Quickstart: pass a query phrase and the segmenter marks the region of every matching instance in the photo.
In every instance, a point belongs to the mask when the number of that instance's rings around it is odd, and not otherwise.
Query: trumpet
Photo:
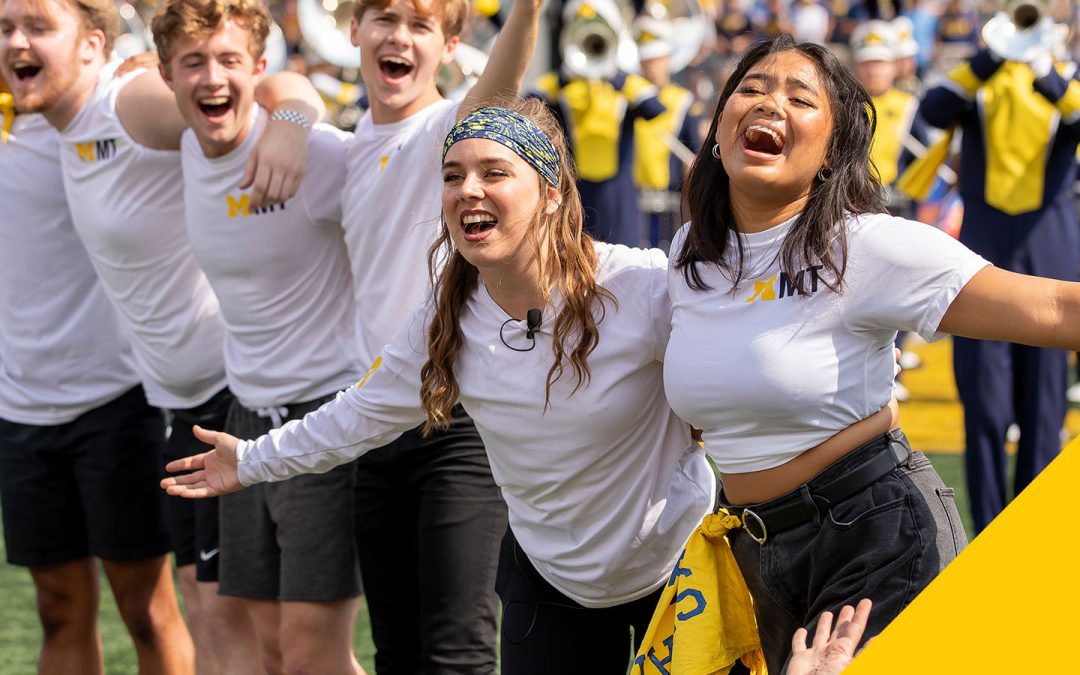
[[[1070,30],[1066,25],[1055,24],[1047,14],[1048,5],[1041,0],[1012,0],[1003,12],[999,12],[987,22],[982,31],[982,36],[988,48],[1003,59],[1016,62],[1030,62],[1039,56],[1048,52],[1052,55],[1058,54],[1065,44]]]

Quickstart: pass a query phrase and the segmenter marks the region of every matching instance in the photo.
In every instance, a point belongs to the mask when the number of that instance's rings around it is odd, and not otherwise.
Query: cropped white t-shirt
[[[341,228],[341,193],[345,178],[345,154],[352,135],[325,125],[316,125],[309,134],[308,167],[297,194],[284,203],[251,209],[249,193],[238,189],[247,160],[265,130],[267,113],[255,106],[251,130],[238,148],[220,157],[206,158],[193,131],[183,133],[182,150],[187,227],[192,249],[218,296],[226,329],[224,352],[229,388],[243,405],[254,410],[308,401],[345,388],[356,381],[368,364],[361,366],[355,336],[351,275]]]
[[[673,309],[672,332],[665,361],[665,387],[672,406],[681,417],[702,430],[706,450],[723,473],[745,473],[777,467],[852,424],[880,410],[891,398],[895,367],[893,343],[898,330],[914,331],[929,341],[940,337],[937,327],[953,299],[975,274],[989,263],[941,231],[924,224],[882,214],[851,217],[846,222],[848,257],[842,293],[831,292],[823,283],[816,265],[803,270],[782,270],[778,253],[793,220],[759,233],[742,235],[747,275],[736,289],[715,265],[697,263],[697,271],[710,289],[701,292],[688,287],[681,269],[674,269],[690,225],[685,225],[673,239],[669,285]],[[794,289],[794,280],[803,277],[805,295]]]
[[[163,408],[184,409],[200,405],[226,386],[223,351],[223,331],[217,299],[189,247],[184,219],[183,186],[180,152],[151,149],[134,142],[117,116],[116,98],[122,88],[143,71],[136,71],[117,79],[102,74],[90,99],[60,134],[60,150],[66,191],[76,231],[84,243],[103,286],[130,332],[135,361],[150,403]]]
[[[74,230],[64,192],[57,133],[41,115],[17,115],[6,142],[0,144],[0,356],[0,418],[23,424],[52,425],[64,424],[120,396],[138,383],[130,350],[115,313]]]
[[[664,254],[597,243],[599,258],[598,281],[619,300],[616,305],[608,301],[598,345],[588,359],[592,380],[571,395],[576,379],[569,372],[552,386],[549,408],[545,412],[545,383],[551,363],[553,307],[546,308],[531,351],[517,352],[508,347],[529,348],[525,322],[511,320],[480,284],[467,303],[460,318],[464,346],[455,364],[461,403],[474,420],[489,455],[492,472],[507,504],[511,529],[541,575],[562,593],[588,607],[612,606],[643,597],[665,582],[685,541],[712,505],[716,480],[699,447],[691,441],[688,426],[673,414],[664,396],[661,363],[670,323]],[[384,445],[424,420],[419,397],[420,371],[427,358],[426,330],[430,307],[420,307],[382,354],[380,364],[360,382],[312,414],[237,447],[241,483],[286,479],[301,472],[324,471]]]
[[[401,121],[387,124],[373,124],[370,111],[359,122],[347,159],[346,186],[343,195],[343,225],[350,258],[355,292],[357,332],[362,362],[369,365],[398,331],[414,308],[426,298],[430,288],[426,254],[440,231],[441,197],[441,154],[443,141],[455,121],[458,103],[443,99]]]

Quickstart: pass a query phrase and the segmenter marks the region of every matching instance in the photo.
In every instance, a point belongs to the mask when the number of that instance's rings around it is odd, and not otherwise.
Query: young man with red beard
[[[16,113],[4,79],[0,76],[0,199],[5,214],[0,219],[0,367],[0,489],[8,563],[27,566],[36,589],[37,609],[44,633],[38,665],[39,673],[103,673],[103,657],[97,628],[99,559],[145,672],[190,673],[192,646],[179,611],[166,555],[170,549],[164,501],[145,486],[159,472],[165,430],[160,412],[146,404],[126,337],[72,225],[63,187],[57,133],[41,115]]]
[[[357,329],[362,362],[371,365],[429,290],[426,255],[439,234],[441,202],[440,145],[455,120],[494,96],[516,96],[535,47],[541,0],[516,0],[493,49],[483,76],[460,105],[442,97],[435,83],[439,67],[450,63],[468,12],[468,0],[359,0],[352,22],[352,40],[361,52],[361,72],[371,106],[358,125],[348,156],[342,220],[353,274]],[[494,587],[501,538],[506,529],[506,510],[473,422],[458,406],[449,429],[423,438],[420,426],[358,460],[355,518],[358,550],[377,652],[375,669],[380,673],[489,673],[495,670],[498,602]]]
[[[175,100],[156,72],[139,71],[113,78],[106,65],[120,20],[113,0],[6,0],[0,10],[0,70],[10,83],[19,112],[39,112],[59,133],[60,161],[74,228],[90,255],[90,260],[130,339],[136,368],[151,405],[171,410],[175,422],[164,454],[178,457],[200,447],[189,430],[194,422],[223,421],[229,402],[222,352],[223,331],[217,301],[188,247],[184,225],[179,141],[186,124],[176,109]],[[200,659],[227,649],[247,664],[256,664],[254,635],[244,613],[217,595],[217,506],[195,509],[173,502],[169,507],[180,582]],[[282,75],[264,83],[259,96],[272,109],[280,102],[288,119],[273,123],[251,165],[254,182],[251,207],[291,196],[306,164],[307,133],[294,119],[318,117],[321,102],[303,77]],[[145,673],[158,670],[147,664]]]

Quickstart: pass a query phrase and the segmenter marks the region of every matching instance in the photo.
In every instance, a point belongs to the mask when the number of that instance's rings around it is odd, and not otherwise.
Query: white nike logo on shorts
[[[215,548],[209,551],[200,551],[199,554],[200,559],[202,562],[206,562],[210,560],[219,553],[219,548]]]

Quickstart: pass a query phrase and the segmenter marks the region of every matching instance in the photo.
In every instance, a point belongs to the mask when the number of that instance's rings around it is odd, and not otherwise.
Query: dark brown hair
[[[691,222],[685,244],[673,262],[691,288],[702,290],[708,288],[697,270],[696,263],[714,264],[731,280],[733,288],[739,285],[746,273],[742,240],[735,236],[737,250],[734,256],[729,254],[729,234],[737,231],[732,211],[729,178],[721,162],[711,154],[720,115],[729,99],[752,67],[767,56],[786,51],[796,51],[814,62],[825,88],[834,119],[826,154],[827,174],[816,178],[810,192],[806,206],[788,232],[779,254],[783,268],[792,271],[820,263],[824,268],[823,282],[832,290],[841,290],[846,265],[847,243],[843,222],[849,213],[879,213],[885,211],[884,192],[868,155],[876,126],[876,113],[869,95],[846,65],[824,47],[813,43],[799,43],[786,33],[773,40],[759,44],[746,53],[725,85],[717,105],[705,144],[697,155],[684,185],[685,201]],[[801,275],[795,277],[800,292],[805,292]]]

